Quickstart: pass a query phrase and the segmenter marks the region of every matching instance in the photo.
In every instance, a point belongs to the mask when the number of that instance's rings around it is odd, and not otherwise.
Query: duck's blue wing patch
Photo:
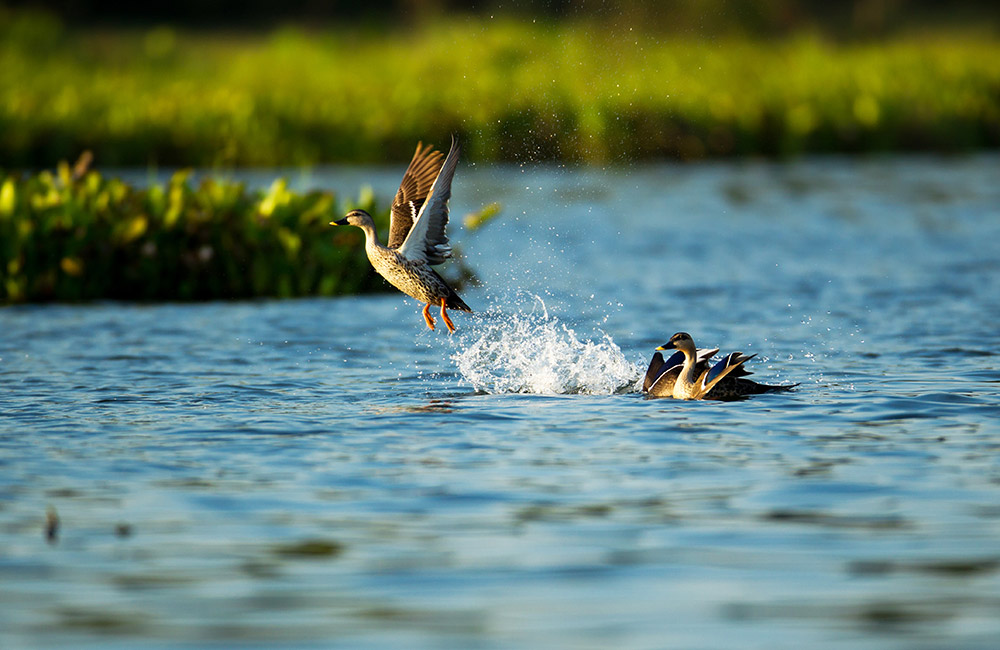
[[[717,378],[723,374],[730,366],[740,362],[742,355],[740,352],[733,352],[726,356],[712,367],[706,375],[703,381],[703,386],[708,386]]]
[[[679,351],[670,356],[663,365],[660,374],[669,370],[677,366],[683,366],[684,360],[684,354]]]
[[[679,372],[679,368],[683,366],[684,358],[683,353],[679,352],[674,353],[665,363],[660,352],[656,352],[652,358],[644,380],[643,391],[647,391],[662,377],[673,370]]]

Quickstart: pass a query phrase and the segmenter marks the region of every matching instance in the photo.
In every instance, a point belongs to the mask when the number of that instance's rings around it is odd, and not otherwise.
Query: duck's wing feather
[[[663,355],[659,352],[655,352],[652,357],[646,373],[644,377],[642,391],[646,393],[659,375],[664,363]]]
[[[451,249],[446,232],[449,213],[448,203],[451,193],[451,185],[461,150],[460,144],[453,134],[451,147],[433,184],[427,198],[414,221],[409,233],[398,249],[399,254],[412,261],[423,261],[432,265],[441,263],[451,255]]]
[[[707,363],[719,350],[719,348],[714,348],[710,349],[696,349],[696,363]]]
[[[701,386],[703,395],[707,394],[717,384],[725,377],[735,372],[747,361],[757,355],[745,355],[740,352],[734,352],[727,355],[710,369],[705,373],[701,375]]]
[[[712,349],[697,349],[694,370],[694,377],[702,377],[709,369],[709,363],[712,357],[718,352],[718,348]]]
[[[445,156],[430,145],[418,144],[413,157],[405,173],[392,203],[388,243],[389,248],[396,249],[404,242],[439,173]]]
[[[646,392],[650,397],[672,397],[674,386],[681,372],[683,367],[679,365],[670,368],[660,373],[659,375]]]
[[[650,392],[650,388],[666,373],[673,371],[679,372],[679,370],[683,365],[684,358],[683,353],[679,352],[674,353],[665,363],[661,352],[655,352],[652,358],[643,382],[643,392]]]

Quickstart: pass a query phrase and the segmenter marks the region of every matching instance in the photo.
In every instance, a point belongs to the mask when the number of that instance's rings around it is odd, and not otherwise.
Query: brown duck
[[[429,145],[425,147],[419,143],[395,196],[391,210],[388,246],[380,244],[371,216],[364,210],[353,210],[342,219],[330,223],[337,226],[351,225],[361,228],[365,234],[365,248],[368,259],[377,272],[400,291],[424,303],[423,314],[426,324],[432,331],[436,327],[429,312],[430,306],[440,307],[440,314],[450,333],[456,328],[446,312],[447,308],[473,312],[439,274],[432,268],[451,256],[451,248],[446,232],[449,214],[448,202],[451,194],[451,186],[461,149],[457,139],[452,135],[451,149],[446,157]]]
[[[745,355],[740,352],[732,352],[710,368],[709,361],[719,349],[697,349],[691,336],[684,331],[673,335],[667,343],[657,348],[648,368],[643,385],[643,391],[650,397],[672,397],[676,399],[695,400],[707,399],[728,401],[742,399],[750,395],[791,390],[798,385],[771,385],[761,384],[745,378],[750,373],[742,365],[756,355]],[[669,349],[679,350],[665,361],[660,351]]]

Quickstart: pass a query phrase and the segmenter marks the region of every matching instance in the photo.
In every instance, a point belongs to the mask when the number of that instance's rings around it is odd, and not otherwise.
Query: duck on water
[[[709,361],[719,349],[698,349],[689,333],[680,332],[673,335],[667,343],[657,348],[644,378],[643,391],[650,397],[671,397],[676,399],[693,400],[707,399],[728,401],[742,399],[750,395],[790,390],[799,385],[770,385],[758,383],[745,378],[752,373],[743,368],[743,364],[757,355],[745,355],[741,352],[732,352],[710,368]],[[678,350],[665,362],[660,350]]]

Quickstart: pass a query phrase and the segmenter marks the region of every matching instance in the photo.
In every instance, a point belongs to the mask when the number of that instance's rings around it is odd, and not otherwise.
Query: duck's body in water
[[[742,399],[750,395],[791,390],[797,385],[773,385],[761,384],[745,378],[750,372],[743,367],[744,363],[757,355],[744,355],[740,352],[730,353],[713,366],[709,367],[709,360],[719,349],[697,349],[690,335],[684,332],[678,332],[666,343],[658,348],[651,361],[644,380],[643,391],[650,397],[671,397],[676,399],[695,400],[707,399],[728,401]],[[665,362],[660,350],[674,349],[679,350]]]

